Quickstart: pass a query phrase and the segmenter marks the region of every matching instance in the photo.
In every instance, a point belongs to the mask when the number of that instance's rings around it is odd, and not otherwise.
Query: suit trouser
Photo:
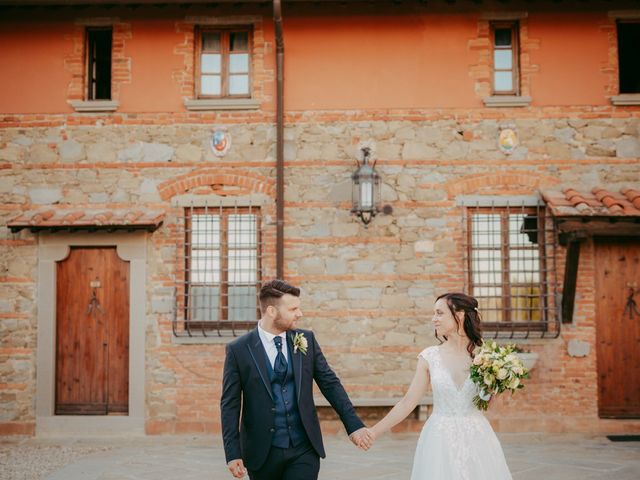
[[[320,459],[316,451],[309,442],[304,442],[296,447],[284,448],[286,449],[271,446],[268,456],[263,466],[258,470],[253,471],[249,470],[249,476],[251,480],[317,480],[320,466]]]

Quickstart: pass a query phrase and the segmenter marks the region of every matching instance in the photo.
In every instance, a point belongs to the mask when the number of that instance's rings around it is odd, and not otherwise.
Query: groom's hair
[[[283,295],[288,294],[298,297],[300,296],[300,289],[291,285],[283,280],[275,279],[264,284],[260,291],[259,298],[261,311],[264,312],[269,305],[277,305],[280,299]]]

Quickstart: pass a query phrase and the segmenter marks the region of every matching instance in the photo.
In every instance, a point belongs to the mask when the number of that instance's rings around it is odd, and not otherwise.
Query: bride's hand
[[[369,428],[364,427],[352,433],[350,437],[353,443],[359,448],[365,451],[369,449],[373,443],[374,438]]]

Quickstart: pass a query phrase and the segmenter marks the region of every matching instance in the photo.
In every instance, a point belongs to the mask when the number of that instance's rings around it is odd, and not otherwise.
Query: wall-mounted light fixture
[[[375,215],[380,212],[381,195],[380,182],[380,178],[378,174],[375,170],[375,160],[372,165],[370,162],[372,151],[370,146],[362,146],[359,150],[362,158],[361,162],[358,162],[358,167],[352,175],[352,206],[351,213],[359,217],[366,227]]]

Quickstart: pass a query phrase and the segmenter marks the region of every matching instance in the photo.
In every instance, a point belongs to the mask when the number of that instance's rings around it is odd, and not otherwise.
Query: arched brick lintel
[[[274,181],[252,173],[235,170],[211,169],[202,169],[185,174],[164,182],[158,185],[158,191],[162,200],[167,200],[175,196],[184,194],[195,188],[215,185],[236,186],[250,191],[254,193],[261,193],[270,196],[275,196],[275,183]]]
[[[556,185],[560,182],[558,178],[526,172],[497,172],[489,174],[476,174],[467,176],[447,183],[445,187],[449,196],[450,200],[458,195],[480,193],[488,187],[506,194],[522,193],[523,187],[530,191],[545,187]]]

